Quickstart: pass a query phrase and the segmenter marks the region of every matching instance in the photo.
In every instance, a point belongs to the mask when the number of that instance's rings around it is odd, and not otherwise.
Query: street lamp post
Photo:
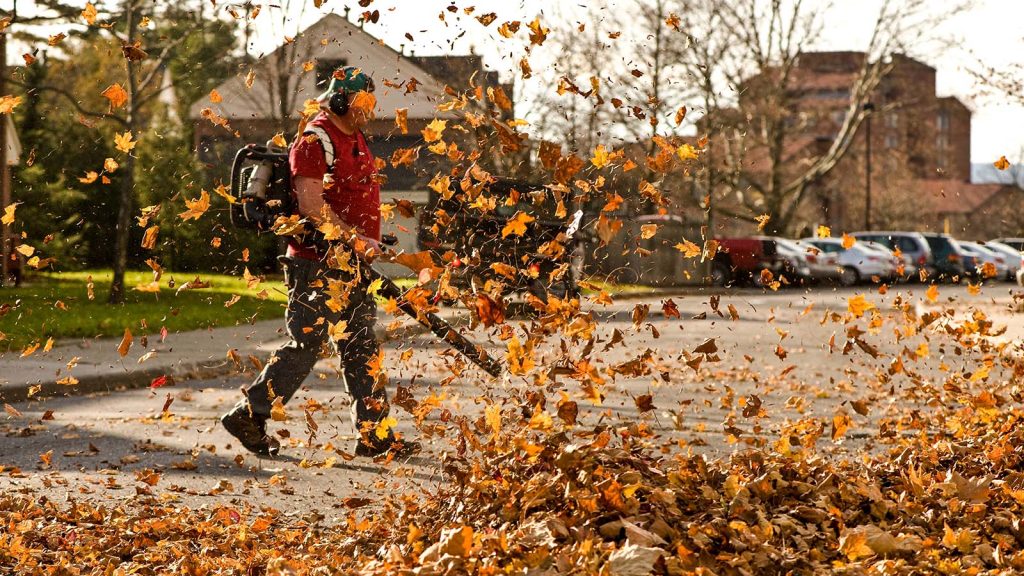
[[[872,183],[872,161],[871,157],[872,135],[871,130],[872,116],[876,106],[871,102],[863,104],[863,109],[866,113],[865,124],[866,149],[865,166],[866,177],[865,180],[865,189],[866,195],[865,199],[864,228],[867,232],[872,229],[871,217]]]

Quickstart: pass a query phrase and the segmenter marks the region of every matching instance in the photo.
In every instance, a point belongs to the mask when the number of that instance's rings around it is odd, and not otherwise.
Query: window
[[[896,238],[897,242],[896,242],[901,252],[906,254],[920,251],[920,247],[915,240],[909,237],[902,236]]]
[[[949,140],[947,134],[943,133],[938,135],[936,139],[936,145],[937,149],[941,151],[947,149]]]
[[[937,165],[939,172],[943,172],[947,169],[948,165],[947,159],[945,153],[939,153],[937,157]]]
[[[899,137],[894,134],[888,134],[885,138],[885,144],[886,148],[893,149],[897,148],[899,145]]]
[[[346,65],[346,60],[342,59],[321,59],[316,61],[316,87],[321,90],[326,90],[328,84],[335,70]]]
[[[937,127],[940,132],[948,132],[950,128],[950,119],[948,111],[941,111],[937,117]]]
[[[899,127],[899,115],[895,111],[886,115],[885,119],[885,123],[888,128],[892,128],[894,129]]]
[[[839,111],[834,111],[831,116],[834,123],[838,125],[842,125],[846,118],[846,112],[841,110]]]

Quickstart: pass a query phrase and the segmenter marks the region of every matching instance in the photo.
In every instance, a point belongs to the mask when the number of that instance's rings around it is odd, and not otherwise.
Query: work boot
[[[393,438],[388,441],[383,441],[379,443],[369,444],[363,441],[358,441],[355,451],[356,456],[367,457],[377,459],[381,457],[402,458],[409,457],[421,451],[422,447],[420,443],[407,440],[397,440]]]
[[[267,435],[266,430],[266,419],[252,415],[248,405],[243,402],[221,417],[221,422],[225,429],[233,436],[249,451],[264,457],[273,457],[278,453],[280,445],[277,440]]]

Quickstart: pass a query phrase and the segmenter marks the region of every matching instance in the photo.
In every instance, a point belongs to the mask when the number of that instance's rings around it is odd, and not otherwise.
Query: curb
[[[170,366],[156,366],[129,370],[118,370],[105,373],[75,375],[79,383],[72,385],[61,385],[52,380],[38,383],[16,383],[0,386],[0,402],[11,404],[35,399],[84,395],[145,388],[149,387],[155,378],[165,376],[174,381],[184,381],[200,379],[210,379],[237,374],[245,374],[247,370],[241,370],[231,361],[226,359],[214,362],[207,361],[191,362],[181,360]],[[418,336],[429,331],[419,323],[388,333],[379,320],[375,328],[378,339],[383,343],[390,342],[403,337]],[[243,353],[257,358],[261,363],[265,363],[271,355],[271,351],[250,350]],[[456,327],[463,325],[468,318],[468,314],[458,314],[444,319]],[[37,386],[41,387],[30,396],[30,390]]]

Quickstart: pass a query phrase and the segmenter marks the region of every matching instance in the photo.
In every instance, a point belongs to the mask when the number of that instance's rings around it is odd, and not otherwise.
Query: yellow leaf
[[[499,405],[495,404],[490,404],[485,409],[485,420],[487,424],[491,429],[493,438],[497,438],[500,433],[501,427],[501,409]]]
[[[215,89],[212,89],[209,96],[211,103],[219,103],[223,101],[223,99],[219,92]]]
[[[853,247],[856,243],[856,239],[848,234],[844,233],[842,237],[842,245],[844,249],[849,249]]]
[[[403,135],[408,133],[407,116],[408,118],[408,108],[398,108],[395,112],[395,121],[396,125],[400,130]]]
[[[26,257],[30,257],[35,253],[35,248],[26,244],[22,244],[16,247],[16,251]]]
[[[829,227],[822,225],[817,226],[817,238],[831,238],[831,231]]]
[[[437,173],[428,185],[428,187],[446,199],[450,198],[452,191],[450,190],[451,184],[450,176],[443,176]]]
[[[82,183],[86,184],[90,184],[94,182],[98,179],[99,175],[96,171],[88,171],[84,177],[80,177],[79,180]]]
[[[755,218],[758,224],[758,231],[763,231],[769,221],[770,221],[771,217],[769,214],[763,214]]]
[[[350,335],[347,331],[347,321],[340,321],[336,323],[328,323],[328,336],[335,341],[340,341],[349,338]]]
[[[846,432],[849,428],[851,423],[851,418],[846,413],[838,412],[833,417],[832,424],[831,439],[835,441],[839,440]]]
[[[862,531],[854,532],[850,531],[840,538],[840,551],[851,561],[856,561],[861,558],[873,556],[875,553],[867,544],[867,534]]]
[[[281,148],[287,148],[288,146],[287,142],[282,133],[278,132],[280,133],[275,134],[271,140],[274,145]]]
[[[10,114],[16,106],[20,104],[22,100],[21,96],[5,95],[0,98],[0,114]]]
[[[41,343],[38,341],[28,347],[22,352],[21,357],[27,357],[33,354],[40,347]]]
[[[677,148],[676,153],[680,160],[684,161],[697,159],[698,155],[697,151],[692,145],[688,144],[683,144]]]
[[[605,149],[604,145],[598,145],[594,150],[591,161],[594,166],[599,169],[603,168],[608,165],[610,156],[608,151]]]
[[[641,239],[650,239],[656,234],[658,229],[658,225],[654,224],[646,224],[641,226]]]
[[[114,138],[115,142],[115,148],[125,153],[129,153],[135,146],[138,142],[132,140],[132,135],[130,131],[127,131],[122,134],[115,134]]]
[[[184,200],[188,210],[179,213],[179,217],[184,221],[192,219],[198,220],[210,207],[210,196],[205,190],[201,190],[201,194],[199,198],[192,200],[185,198]]]
[[[119,168],[119,164],[112,158],[106,158],[103,164],[104,170],[109,173],[113,173]]]
[[[937,285],[932,284],[928,289],[925,294],[928,300],[932,302],[937,302],[939,295],[939,291]]]
[[[85,7],[81,13],[82,18],[86,21],[88,25],[93,25],[95,24],[98,13],[96,8],[91,2],[87,2]]]
[[[320,101],[313,99],[309,99],[304,102],[304,108],[301,114],[306,117],[310,117],[314,116],[318,114],[320,110]]]
[[[517,337],[513,335],[512,339],[509,342],[506,358],[510,372],[515,375],[525,375],[534,368],[535,364],[533,357],[533,347],[529,342],[525,348],[521,343]]]
[[[129,328],[126,328],[122,340],[117,349],[120,356],[123,357],[127,355],[132,345],[133,339],[132,333]]]
[[[156,281],[150,281],[152,282],[140,284],[133,287],[134,292],[135,291],[147,293],[160,293],[160,284]]]
[[[368,295],[373,296],[377,296],[379,292],[382,287],[383,281],[381,278],[377,278],[370,283],[366,291]]]
[[[994,165],[998,170],[1003,171],[1009,169],[1011,165],[1005,156],[1001,156],[1000,159],[995,162]]]
[[[282,398],[278,396],[273,399],[271,410],[271,419],[275,421],[286,421],[287,417]]]
[[[526,231],[526,225],[536,219],[522,211],[518,211],[514,218],[505,225],[502,230],[502,238],[504,238],[511,234],[517,236],[522,236]]]
[[[434,119],[428,126],[421,131],[425,141],[428,143],[439,141],[446,127],[446,120]]]
[[[875,304],[867,300],[864,295],[858,294],[848,299],[848,311],[858,318],[862,317],[866,311],[876,308]]]
[[[155,247],[159,231],[159,226],[152,226],[146,229],[141,245],[142,248],[151,250]]]
[[[48,352],[53,349],[52,348],[54,344],[54,339],[51,337],[52,338],[48,338],[43,348],[43,352]]]
[[[684,258],[693,258],[699,256],[702,252],[700,247],[694,243],[684,239],[682,243],[677,243],[674,247],[683,254]]]
[[[120,84],[112,84],[101,93],[109,102],[111,111],[125,106],[128,100],[128,94]]]
[[[224,198],[229,204],[233,204],[237,202],[237,199],[230,194],[225,186],[222,184],[216,187],[214,191],[220,196]]]
[[[375,429],[375,436],[381,440],[385,440],[391,436],[391,431],[399,422],[393,417],[389,416],[382,419],[377,425]]]

